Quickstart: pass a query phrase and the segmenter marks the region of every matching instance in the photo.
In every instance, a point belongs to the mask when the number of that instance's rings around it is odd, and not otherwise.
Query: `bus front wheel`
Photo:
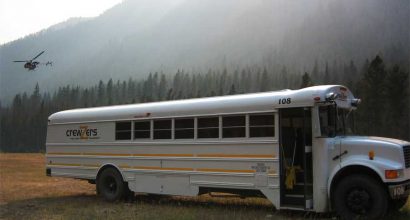
[[[128,186],[124,182],[120,173],[115,169],[111,167],[108,168],[102,171],[97,180],[96,186],[97,188],[97,193],[102,196],[105,200],[110,202],[117,201],[123,198],[125,195],[127,191]]]
[[[336,210],[340,217],[344,219],[355,219],[359,218],[372,219],[378,219],[384,216],[388,208],[388,196],[383,186],[378,181],[371,177],[366,175],[351,175],[344,178],[337,184],[334,192],[333,203]]]

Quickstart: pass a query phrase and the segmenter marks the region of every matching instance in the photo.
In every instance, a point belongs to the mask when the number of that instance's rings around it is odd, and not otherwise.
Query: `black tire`
[[[344,178],[336,185],[332,200],[336,211],[342,219],[380,219],[386,214],[389,206],[389,198],[387,193],[382,184],[378,181],[371,177],[366,175],[352,175]]]
[[[97,180],[97,185],[96,183],[97,190],[97,194],[101,196],[107,201],[112,202],[117,201],[121,199],[126,195],[129,190],[127,184],[123,182],[123,180],[121,174],[114,168],[110,167],[102,171]]]

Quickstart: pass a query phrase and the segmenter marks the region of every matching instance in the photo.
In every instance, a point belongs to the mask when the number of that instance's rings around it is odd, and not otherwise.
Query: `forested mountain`
[[[31,93],[21,93],[16,95],[9,107],[0,106],[0,152],[45,152],[45,144],[47,119],[50,114],[58,111],[75,108],[171,100],[265,91],[276,90],[287,88],[296,89],[307,86],[325,84],[338,84],[347,85],[353,92],[355,96],[363,99],[362,103],[354,114],[356,121],[356,133],[362,135],[375,135],[410,140],[410,110],[410,103],[406,97],[410,96],[409,71],[398,65],[387,65],[379,55],[370,60],[358,65],[352,61],[343,65],[326,64],[322,65],[314,65],[309,73],[300,74],[289,71],[284,65],[279,73],[274,72],[263,66],[256,66],[238,69],[210,69],[205,72],[188,72],[180,70],[170,76],[159,72],[151,73],[144,79],[113,80],[101,81],[91,87],[83,87],[66,85],[58,88],[55,92],[44,92],[37,84]],[[313,79],[310,73],[317,75]],[[330,76],[330,71],[337,73]],[[353,78],[348,76],[357,76]]]
[[[73,18],[34,34],[0,46],[0,151],[15,152],[44,151],[47,117],[57,111],[74,108],[179,99],[285,89],[295,89],[311,85],[330,84],[342,84],[350,88],[363,102],[356,114],[358,134],[385,136],[410,140],[409,77],[410,55],[410,0],[387,1],[383,0],[311,0],[307,1],[269,0],[126,0],[94,18]],[[13,64],[13,60],[29,59],[45,49],[39,61],[53,61],[53,67],[41,66],[34,71],[26,71],[19,62]]]
[[[70,85],[76,87],[86,88],[101,81],[107,82],[110,78],[123,81],[131,77],[136,80],[143,80],[151,72],[162,72],[168,76],[180,69],[203,73],[210,69],[241,69],[251,66],[264,67],[273,74],[280,74],[284,65],[289,72],[297,73],[310,72],[312,66],[318,66],[323,71],[327,62],[329,66],[342,66],[352,61],[362,64],[367,58],[380,54],[389,65],[397,64],[404,68],[409,67],[410,35],[410,4],[408,0],[385,1],[381,0],[318,0],[306,1],[270,0],[181,0],[177,1],[161,0],[126,0],[97,17],[85,19],[73,19],[29,36],[0,46],[0,98],[3,103],[9,103],[16,93],[27,92],[38,82],[42,91],[54,91],[61,86]],[[27,72],[22,66],[11,61],[31,58],[43,49],[47,52],[38,59],[42,61],[53,60],[53,67],[41,67],[32,72]],[[338,74],[329,69],[329,75],[333,76]],[[317,79],[316,73],[312,72],[312,77]]]

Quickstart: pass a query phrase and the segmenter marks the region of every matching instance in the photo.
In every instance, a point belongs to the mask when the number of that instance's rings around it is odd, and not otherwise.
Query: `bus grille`
[[[404,156],[405,162],[405,167],[408,168],[410,167],[410,145],[408,146],[404,146],[403,149]]]

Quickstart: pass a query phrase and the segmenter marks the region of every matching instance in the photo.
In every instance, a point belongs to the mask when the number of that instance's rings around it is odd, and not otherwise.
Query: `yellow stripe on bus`
[[[206,172],[219,172],[236,173],[253,173],[256,171],[254,170],[240,170],[226,169],[210,168],[201,168],[197,169],[197,171]]]
[[[101,166],[99,165],[87,164],[83,164],[84,167],[91,167],[98,168]]]
[[[72,152],[63,153],[57,152],[50,152],[46,154],[51,155],[82,155],[82,153]]]
[[[199,154],[196,156],[201,157],[217,157],[234,158],[275,158],[275,155],[271,154]]]
[[[133,168],[137,169],[150,170],[170,170],[187,171],[194,171],[194,169],[192,168],[183,168],[167,167],[155,167],[139,166],[134,166]]]
[[[132,154],[132,156],[145,156],[150,157],[148,156],[157,157],[192,157],[195,155],[191,154]]]
[[[104,153],[83,153],[83,155],[92,156],[132,156],[132,154],[120,154]]]
[[[180,167],[161,167],[141,166],[133,166],[127,165],[122,165],[118,166],[123,169],[130,169],[149,170],[153,170],[184,171],[189,171],[210,172],[215,172],[234,173],[255,173],[255,170],[230,169],[212,168],[197,168],[199,169]],[[54,163],[53,164],[49,164],[47,165],[56,166],[74,166],[78,167],[82,166],[85,167],[100,167],[100,165],[84,164],[83,165],[79,164]],[[270,170],[268,175],[272,175],[276,174],[276,171],[272,170]]]
[[[47,165],[56,166],[83,166],[80,164],[74,164],[60,163],[50,163]]]
[[[64,156],[74,155],[99,156],[131,156],[150,157],[194,157],[196,156],[193,154],[123,154],[101,153],[59,153],[53,152],[55,153],[48,153],[48,155],[66,155]],[[206,157],[223,158],[275,158],[277,157],[273,154],[199,154],[195,157]]]

